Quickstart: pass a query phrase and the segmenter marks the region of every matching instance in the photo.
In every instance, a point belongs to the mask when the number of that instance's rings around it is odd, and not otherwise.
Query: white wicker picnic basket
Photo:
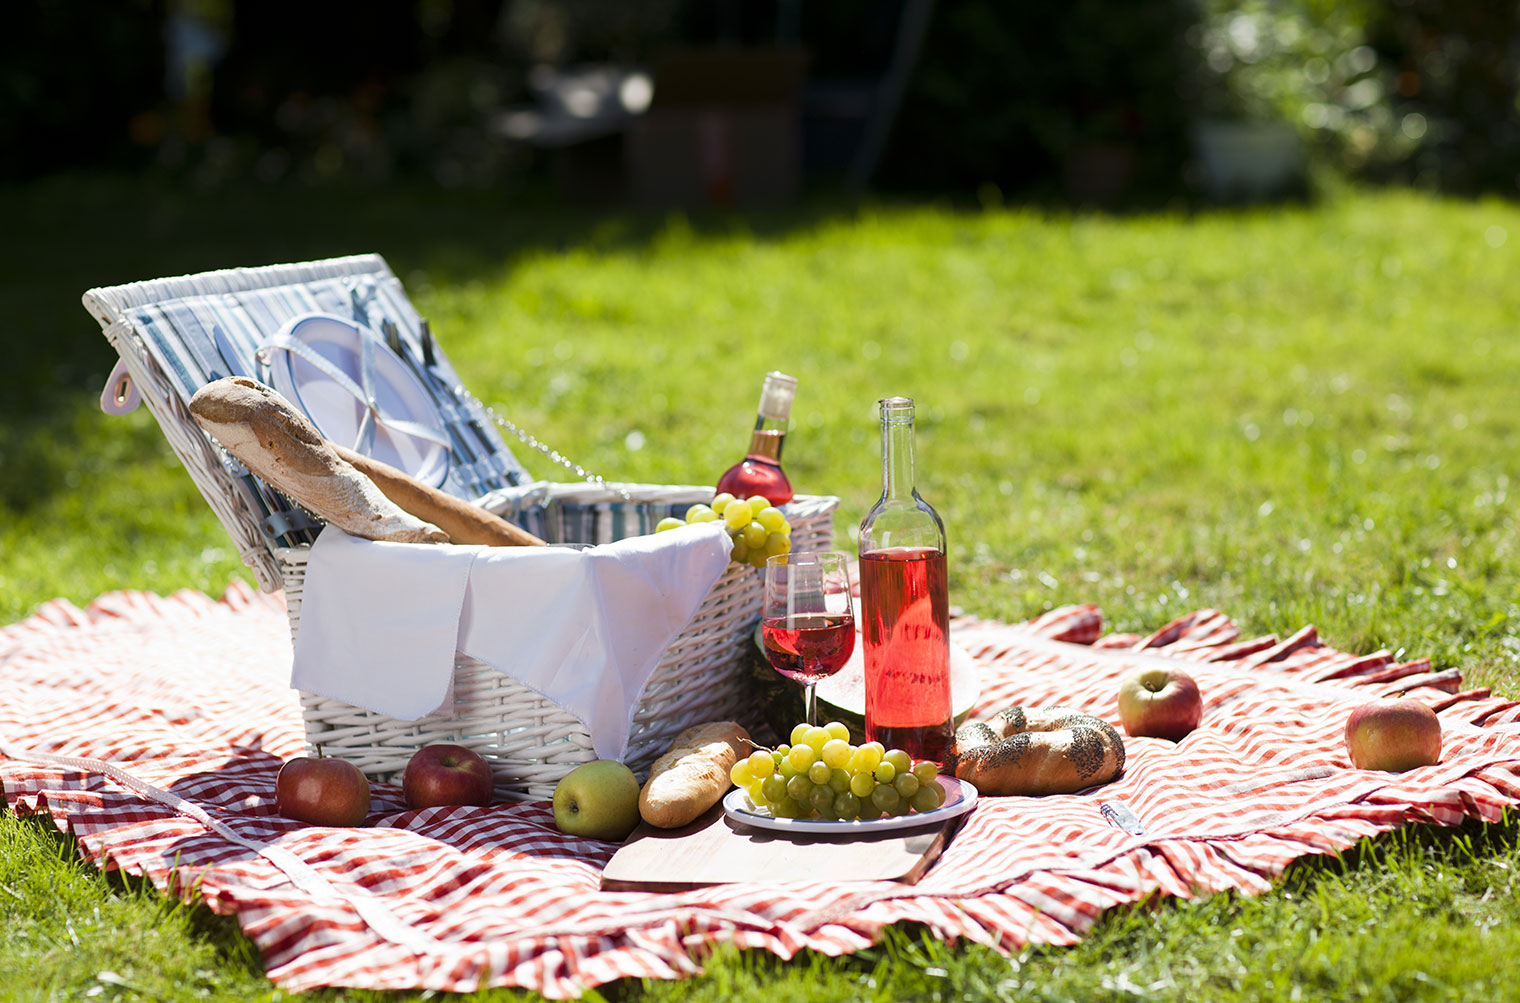
[[[349,313],[377,330],[383,328],[394,350],[428,383],[455,447],[444,489],[489,506],[551,542],[603,543],[651,531],[658,519],[712,498],[712,489],[698,486],[531,482],[501,438],[497,425],[517,430],[465,390],[383,259],[373,254],[313,262],[219,271],[89,290],[83,300],[122,359],[101,403],[112,414],[128,409],[140,396],[265,591],[284,590],[293,635],[298,629],[309,545],[321,527],[307,514],[252,476],[195,423],[186,406],[194,391],[214,378],[239,373],[262,377],[260,348],[289,318],[310,312]],[[420,720],[404,721],[309,693],[300,694],[308,748],[352,761],[373,779],[396,780],[413,752],[425,744],[445,742],[471,746],[492,762],[500,796],[545,797],[573,767],[596,758],[585,726],[560,707],[488,665],[457,654],[451,703]],[[740,718],[749,704],[745,669],[760,605],[759,572],[732,564],[663,655],[636,709],[626,761],[640,775],[684,727],[710,720]],[[837,498],[799,495],[787,508],[795,549],[829,546]],[[559,458],[526,435],[528,444]]]

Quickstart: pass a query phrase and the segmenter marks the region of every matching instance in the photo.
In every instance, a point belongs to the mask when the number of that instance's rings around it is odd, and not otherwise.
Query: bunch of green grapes
[[[848,728],[838,721],[822,726],[797,725],[790,734],[790,742],[772,750],[758,750],[732,767],[729,779],[744,790],[755,807],[768,809],[773,816],[798,819],[867,820],[933,810],[943,805],[946,795],[936,764],[926,761],[913,763],[905,750],[884,748],[880,742],[851,745]]]
[[[673,517],[663,519],[654,527],[657,533],[687,524],[722,521],[733,542],[732,560],[762,569],[769,557],[789,552],[791,528],[784,513],[763,496],[740,499],[725,492],[716,495],[710,505],[696,504],[688,508],[684,520]]]

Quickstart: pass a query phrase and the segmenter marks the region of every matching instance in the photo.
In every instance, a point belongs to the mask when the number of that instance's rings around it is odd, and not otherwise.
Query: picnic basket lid
[[[309,545],[320,528],[310,516],[226,455],[190,417],[187,402],[204,384],[228,375],[247,375],[269,385],[273,377],[273,355],[259,351],[294,319],[317,313],[347,319],[380,335],[385,351],[420,383],[436,416],[422,415],[437,425],[447,443],[447,460],[437,486],[459,498],[472,499],[533,480],[504,442],[487,408],[467,391],[449,359],[435,343],[392,270],[379,254],[363,254],[311,262],[220,270],[90,289],[82,299],[120,355],[132,388],[152,410],[166,437],[266,588],[279,588],[280,575],[271,550]],[[423,474],[439,471],[424,464]]]

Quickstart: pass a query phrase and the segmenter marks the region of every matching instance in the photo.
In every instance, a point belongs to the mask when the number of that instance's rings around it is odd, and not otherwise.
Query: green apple
[[[640,788],[631,770],[621,762],[597,760],[575,768],[558,783],[553,794],[553,814],[556,826],[566,834],[616,842],[624,840],[640,821],[639,802]]]

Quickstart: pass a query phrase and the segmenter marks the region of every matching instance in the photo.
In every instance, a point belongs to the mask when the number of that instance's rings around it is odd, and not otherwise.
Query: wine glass
[[[766,563],[762,620],[762,639],[767,659],[778,672],[806,685],[805,717],[808,725],[816,725],[815,683],[839,671],[847,662],[856,644],[847,554],[803,551],[771,556]]]

